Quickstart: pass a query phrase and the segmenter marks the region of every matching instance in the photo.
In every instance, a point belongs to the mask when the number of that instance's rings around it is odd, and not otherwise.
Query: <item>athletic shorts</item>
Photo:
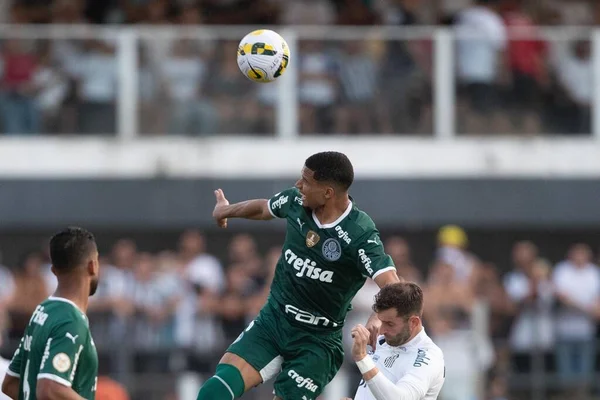
[[[284,400],[314,400],[323,392],[324,388],[335,376],[342,364],[344,356],[341,330],[330,332],[318,332],[308,329],[303,329],[289,320],[279,306],[269,301],[263,308],[257,317],[226,350],[241,357],[259,372],[264,382],[276,376],[274,386],[276,396]]]

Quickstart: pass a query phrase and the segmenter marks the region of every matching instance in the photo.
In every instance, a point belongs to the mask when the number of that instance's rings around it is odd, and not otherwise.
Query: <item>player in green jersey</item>
[[[227,218],[243,218],[256,220],[287,219],[287,233],[267,302],[257,317],[228,349],[218,365],[215,375],[205,382],[198,395],[197,400],[235,399],[251,388],[274,377],[275,399],[286,400],[315,400],[337,372],[343,362],[342,327],[352,300],[367,278],[374,279],[379,286],[399,281],[394,264],[385,252],[375,225],[369,216],[358,208],[348,193],[354,177],[352,164],[345,155],[337,152],[316,153],[307,159],[295,187],[282,191],[270,199],[256,199],[230,205],[220,189],[215,192],[217,202],[213,215],[220,227],[227,227]],[[381,322],[374,316],[367,322],[373,348]]]
[[[68,228],[53,236],[50,242],[50,253],[52,265],[52,271],[58,279],[58,286],[55,293],[36,307],[19,345],[12,359],[1,390],[14,400],[94,400],[97,381],[98,361],[96,349],[89,330],[89,324],[86,314],[89,296],[93,295],[97,289],[99,272],[98,253],[94,237],[90,232],[80,228]]]

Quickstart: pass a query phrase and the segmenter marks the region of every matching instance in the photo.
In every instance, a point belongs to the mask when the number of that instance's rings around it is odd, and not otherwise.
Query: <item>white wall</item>
[[[346,153],[354,164],[357,178],[440,177],[600,177],[600,143],[587,139],[459,139],[446,141],[412,138],[365,138],[331,137],[318,139],[279,140],[262,138],[190,139],[173,137],[152,139],[126,140],[70,137],[66,138],[3,138],[0,142],[0,177],[7,178],[53,177],[108,178],[114,177],[143,178],[160,176],[169,177],[260,178],[297,177],[306,157],[317,151],[334,150]]]

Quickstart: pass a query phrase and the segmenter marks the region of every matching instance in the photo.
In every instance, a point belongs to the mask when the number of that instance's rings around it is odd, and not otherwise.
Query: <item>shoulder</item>
[[[351,236],[355,238],[357,242],[364,241],[368,239],[375,234],[378,234],[378,232],[374,222],[370,216],[365,212],[354,206],[351,212],[348,217],[348,221],[345,226]]]
[[[296,204],[302,206],[302,196],[297,187],[292,187],[279,192],[272,196],[269,201],[269,205],[271,209],[281,208],[286,205],[291,205]]]

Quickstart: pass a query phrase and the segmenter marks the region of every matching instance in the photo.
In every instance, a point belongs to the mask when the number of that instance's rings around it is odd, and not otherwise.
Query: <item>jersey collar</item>
[[[72,301],[68,299],[61,297],[54,296],[50,296],[49,295],[48,300],[53,301],[59,301],[64,302],[70,304],[83,314],[83,315],[87,320],[87,317],[85,313]]]
[[[331,223],[327,224],[321,224],[314,212],[313,210],[312,212],[312,216],[314,221],[320,230],[321,229],[325,229],[332,228],[338,225],[345,218],[349,215],[352,210],[353,206],[353,200],[350,198],[349,204],[343,214],[335,221]]]

